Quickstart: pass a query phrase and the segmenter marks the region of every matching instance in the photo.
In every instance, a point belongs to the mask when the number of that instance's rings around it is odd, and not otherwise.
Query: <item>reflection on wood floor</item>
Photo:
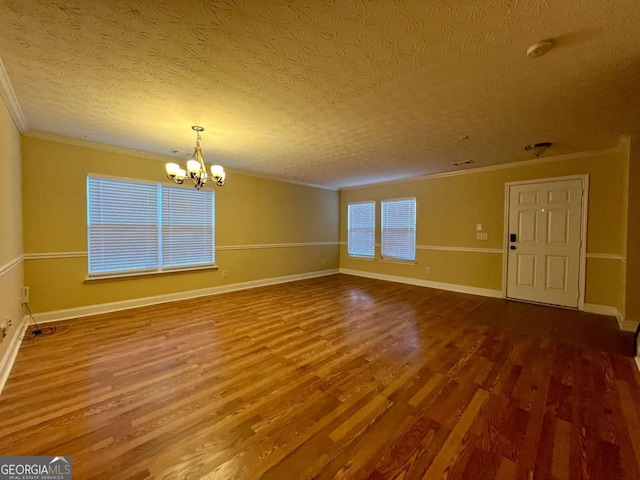
[[[398,479],[494,479],[640,479],[640,377],[631,354],[632,335],[620,332],[614,318],[342,275],[319,278],[67,321],[69,331],[23,342],[17,361],[0,399],[0,455],[71,455],[76,478],[301,479],[307,478]]]

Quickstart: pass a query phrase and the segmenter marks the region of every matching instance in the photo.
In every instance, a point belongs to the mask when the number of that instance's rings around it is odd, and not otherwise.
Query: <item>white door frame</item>
[[[589,174],[580,174],[561,177],[547,178],[538,178],[520,181],[509,182],[505,183],[504,222],[503,249],[502,297],[507,299],[507,275],[509,243],[508,239],[509,229],[509,190],[511,186],[542,183],[547,182],[571,180],[581,180],[583,193],[582,198],[582,207],[579,269],[579,288],[578,309],[584,311],[586,283],[586,261],[587,233],[589,182]],[[565,307],[558,306],[562,308],[569,308]]]

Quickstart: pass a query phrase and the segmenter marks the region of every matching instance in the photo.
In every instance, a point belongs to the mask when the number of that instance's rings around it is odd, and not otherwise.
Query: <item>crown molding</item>
[[[20,106],[2,60],[0,58],[0,95],[3,99],[12,118],[19,132],[24,134],[28,129],[28,124]]]
[[[174,162],[176,158],[164,155],[156,154],[133,149],[95,142],[83,139],[74,138],[36,130],[31,130],[23,134],[25,137],[32,138],[64,144],[86,148],[124,155],[154,160],[164,162]]]
[[[26,137],[70,145],[124,155],[153,160],[165,163],[168,162],[175,162],[176,158],[171,156],[158,154],[122,147],[81,139],[35,130],[31,130],[22,134]],[[308,183],[289,180],[278,176],[258,173],[230,168],[225,167],[225,170],[229,173],[247,176],[314,188],[333,191],[338,191],[338,189],[325,186]]]
[[[231,173],[235,173],[241,175],[249,176],[262,179],[275,181],[283,183],[297,185],[330,191],[339,192],[339,188],[299,181],[287,179],[279,176],[262,173],[239,170],[234,169],[225,167],[225,170]]]
[[[573,153],[549,157],[518,161],[501,164],[475,168],[471,168],[460,171],[455,171],[431,174],[388,181],[350,187],[341,188],[340,191],[346,191],[370,188],[385,185],[400,184],[440,178],[453,177],[463,175],[475,174],[494,171],[536,165],[548,163],[566,161],[598,155],[604,155],[623,152],[625,148],[625,140],[622,136],[620,140],[616,146],[604,149]]]

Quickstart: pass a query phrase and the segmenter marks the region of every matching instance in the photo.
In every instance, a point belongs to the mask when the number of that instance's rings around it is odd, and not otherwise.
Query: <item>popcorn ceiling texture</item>
[[[620,135],[636,130],[640,124],[640,27],[640,3],[636,0],[416,1],[384,0],[285,1],[261,0],[232,1],[84,0],[1,0],[0,5],[0,54],[30,129],[168,155],[176,148],[185,159],[195,143],[191,125],[205,126],[202,144],[206,162],[335,188],[452,170],[451,162],[474,160],[473,167],[530,159],[523,145],[544,141],[555,142],[547,156],[616,146]],[[524,55],[530,43],[554,37],[557,47],[544,57],[529,59]]]

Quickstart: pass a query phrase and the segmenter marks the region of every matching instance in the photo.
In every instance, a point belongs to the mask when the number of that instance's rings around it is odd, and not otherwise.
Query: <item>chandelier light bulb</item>
[[[190,173],[198,173],[200,170],[200,163],[196,160],[192,159],[187,162],[187,171]]]
[[[165,167],[166,169],[167,177],[175,183],[180,184],[184,183],[186,178],[190,178],[193,182],[196,189],[201,189],[206,183],[209,177],[202,155],[200,144],[201,139],[200,134],[205,128],[198,126],[192,126],[192,130],[196,131],[196,143],[193,155],[191,159],[187,161],[187,170],[183,169],[176,163],[167,163]],[[224,186],[225,182],[225,173],[223,167],[219,165],[211,165],[212,180],[219,186]]]
[[[175,163],[167,163],[166,166],[166,171],[169,176],[173,175],[174,176],[178,174],[180,170],[181,170],[179,165]]]

